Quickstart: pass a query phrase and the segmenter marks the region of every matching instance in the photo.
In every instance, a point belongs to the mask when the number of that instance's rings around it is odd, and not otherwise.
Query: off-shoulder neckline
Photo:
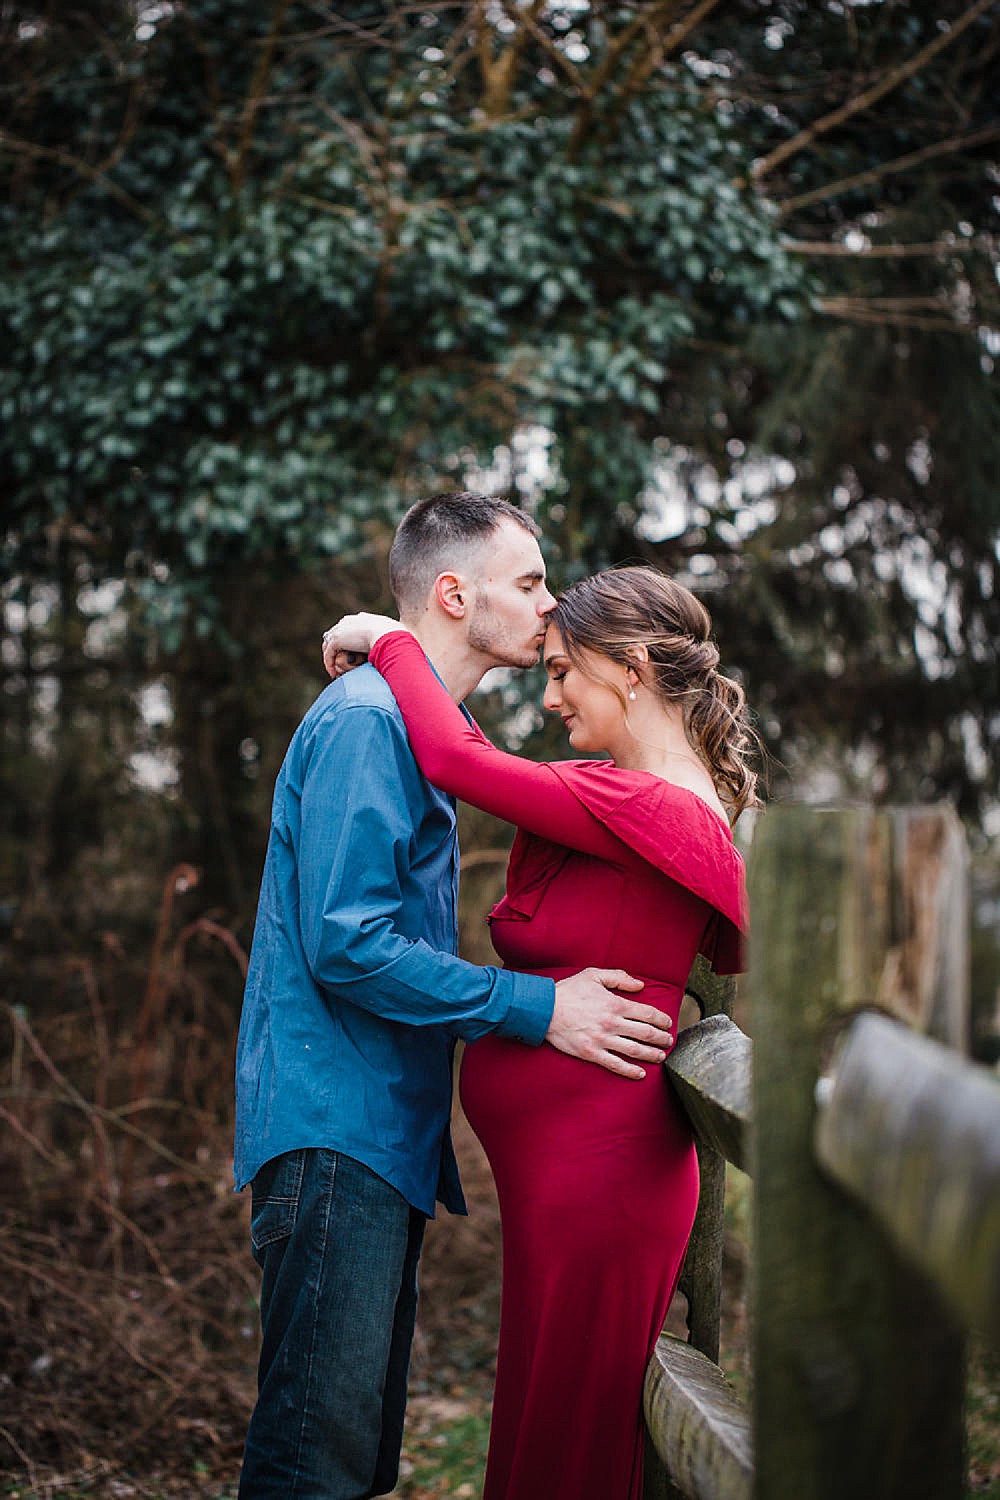
[[[621,767],[609,759],[575,759],[549,762],[553,767],[576,769],[593,767],[608,771],[621,778],[639,778],[642,783],[659,788],[665,786],[673,792],[681,793],[695,800],[699,808],[704,811],[727,837],[731,843],[733,839],[732,825],[703,796],[693,789],[650,771]],[[636,793],[642,788],[636,787]]]
[[[709,903],[739,930],[745,930],[746,920],[743,860],[730,830],[696,792],[648,772],[623,770],[608,760],[548,762],[550,770],[591,814],[646,862]]]

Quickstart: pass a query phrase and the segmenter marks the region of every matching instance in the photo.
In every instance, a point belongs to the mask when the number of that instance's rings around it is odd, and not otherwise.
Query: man
[[[448,1130],[454,1038],[473,1040],[490,1031],[534,1045],[543,1041],[627,1076],[641,1075],[642,1062],[660,1062],[669,1043],[669,1017],[626,994],[642,985],[619,971],[586,971],[562,982],[469,964],[456,957],[457,850],[454,805],[418,773],[392,693],[374,670],[363,666],[322,692],[297,729],[278,778],[238,1047],[235,1185],[253,1184],[252,1243],[262,1274],[259,1392],[248,1435],[240,1489],[241,1500],[353,1500],[388,1493],[396,1482],[416,1300],[416,1269],[424,1225],[439,1198],[451,1212],[465,1212]],[[534,522],[505,502],[459,492],[418,501],[399,527],[390,555],[390,581],[404,622],[417,636],[454,699],[461,701],[490,667],[534,665],[552,604]]]

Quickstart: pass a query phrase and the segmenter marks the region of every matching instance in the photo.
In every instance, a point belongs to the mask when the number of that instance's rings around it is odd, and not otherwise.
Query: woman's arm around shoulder
[[[621,858],[622,845],[595,816],[586,810],[549,765],[508,754],[495,747],[455,703],[433,669],[416,638],[407,631],[380,633],[370,652],[371,663],[386,678],[404,718],[413,754],[426,778],[450,794],[548,840],[606,858]]]

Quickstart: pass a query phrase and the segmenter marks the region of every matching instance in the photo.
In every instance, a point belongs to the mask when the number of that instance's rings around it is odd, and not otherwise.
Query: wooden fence
[[[704,1187],[681,1285],[689,1301],[689,1341],[661,1335],[647,1374],[644,1404],[649,1435],[646,1500],[957,1500],[964,1492],[963,1392],[965,1331],[975,1327],[1000,1344],[1000,1079],[966,1060],[968,1015],[968,856],[962,828],[949,808],[826,810],[789,806],[770,809],[755,835],[749,865],[753,928],[749,996],[754,1046],[731,1020],[733,984],[703,972],[692,977],[705,1017],[682,1034],[667,1066],[697,1132]],[[726,1160],[753,1176],[751,1283],[752,1413],[738,1401],[717,1365]]]

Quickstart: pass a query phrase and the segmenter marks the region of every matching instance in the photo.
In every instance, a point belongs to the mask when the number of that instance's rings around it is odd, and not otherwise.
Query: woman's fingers
[[[363,664],[367,659],[364,653],[339,650],[327,646],[324,650],[324,664],[329,675],[334,679],[338,678],[347,672]]]
[[[341,617],[323,636],[323,657],[326,670],[332,678],[342,675],[344,671],[363,664],[374,642],[383,634],[403,628],[391,617],[361,612]]]

